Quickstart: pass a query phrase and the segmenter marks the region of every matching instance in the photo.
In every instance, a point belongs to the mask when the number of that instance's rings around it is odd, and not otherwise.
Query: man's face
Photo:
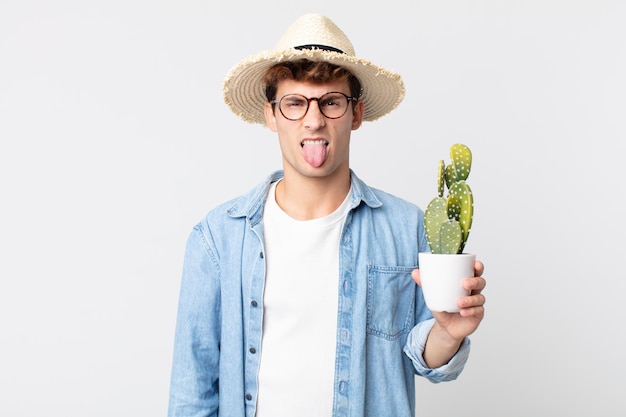
[[[282,155],[285,175],[299,175],[307,177],[330,177],[334,175],[346,175],[349,170],[349,146],[351,131],[359,128],[362,122],[363,104],[359,100],[353,110],[353,103],[348,101],[348,109],[342,117],[335,119],[329,119],[320,112],[319,103],[315,100],[311,100],[306,114],[302,119],[295,121],[285,119],[276,104],[273,112],[271,104],[267,103],[265,109],[266,122],[269,128],[278,134]],[[282,80],[278,85],[276,97],[278,99],[288,94],[299,94],[308,98],[320,97],[329,92],[341,92],[350,97],[350,91],[347,81],[318,84],[288,80]]]

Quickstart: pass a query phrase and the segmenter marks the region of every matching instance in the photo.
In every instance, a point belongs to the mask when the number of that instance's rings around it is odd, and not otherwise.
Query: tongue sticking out
[[[321,141],[316,141],[314,142],[305,142],[302,147],[303,156],[308,163],[312,166],[316,168],[322,165],[326,158],[327,152],[327,147],[325,142]]]

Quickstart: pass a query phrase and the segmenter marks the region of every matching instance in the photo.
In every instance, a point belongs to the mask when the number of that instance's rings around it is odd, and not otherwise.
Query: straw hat
[[[344,67],[357,77],[361,83],[363,91],[360,99],[364,102],[364,120],[369,121],[376,120],[396,108],[403,99],[405,90],[400,75],[382,68],[368,61],[356,57],[352,44],[345,34],[328,18],[319,14],[307,14],[299,18],[288,28],[272,51],[263,51],[240,62],[230,70],[223,84],[223,95],[226,103],[234,113],[247,122],[265,124],[264,107],[267,100],[262,78],[267,70],[276,63],[306,58],[313,61],[326,61]]]

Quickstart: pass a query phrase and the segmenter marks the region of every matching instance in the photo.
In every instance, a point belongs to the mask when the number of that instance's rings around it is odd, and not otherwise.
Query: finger
[[[476,260],[474,264],[475,276],[482,276],[482,275],[484,272],[484,264],[480,261]]]
[[[480,321],[484,318],[484,307],[482,306],[478,306],[474,307],[464,308],[460,310],[460,315],[463,317],[473,317]]]
[[[419,269],[414,269],[411,274],[413,279],[417,284],[417,285],[421,286],[420,271]]]
[[[480,277],[475,277],[471,278],[466,278],[463,282],[463,287],[467,290],[475,291],[476,293],[480,293],[486,286],[486,281],[484,278]]]
[[[486,300],[485,296],[482,294],[474,294],[469,296],[463,297],[459,300],[459,307],[464,308],[476,307],[480,307],[484,305]]]

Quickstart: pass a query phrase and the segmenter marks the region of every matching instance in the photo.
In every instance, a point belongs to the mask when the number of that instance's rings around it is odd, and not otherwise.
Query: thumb
[[[417,284],[417,285],[421,286],[420,271],[419,269],[414,269],[411,274],[413,279]]]

